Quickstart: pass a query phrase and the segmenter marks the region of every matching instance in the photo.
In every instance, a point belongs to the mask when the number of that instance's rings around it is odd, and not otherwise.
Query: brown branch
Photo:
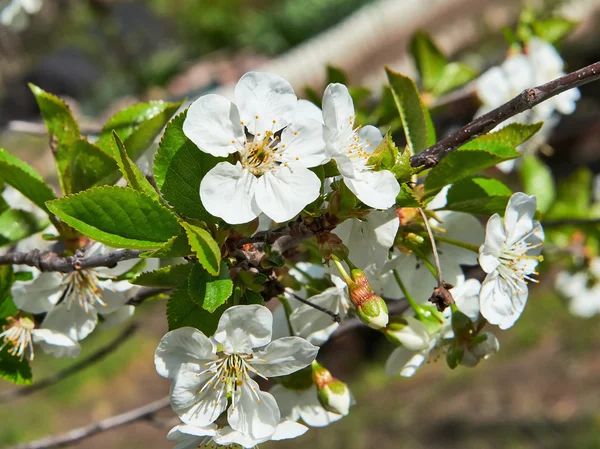
[[[138,328],[138,323],[132,323],[118,335],[115,339],[86,358],[65,369],[30,386],[4,392],[0,396],[0,403],[4,403],[19,398],[24,397],[51,386],[79,372],[100,361],[110,354],[114,352],[118,349],[127,341],[132,337]]]
[[[161,294],[167,294],[172,292],[173,288],[148,287],[141,287],[137,292],[126,304],[129,305],[138,306],[146,300],[154,296]]]
[[[107,267],[112,268],[116,266],[118,262],[139,257],[145,251],[141,250],[118,250],[109,254],[87,257],[83,254],[78,254],[73,256],[61,257],[56,253],[48,251],[41,251],[36,249],[26,253],[12,252],[0,256],[0,265],[14,264],[19,265],[26,265],[37,268],[41,271],[54,271],[66,273],[72,272],[78,270],[99,267]]]
[[[577,226],[596,225],[600,225],[600,218],[583,219],[573,218],[568,219],[564,219],[554,220],[542,221],[543,228],[553,228],[567,226]]]
[[[8,449],[49,449],[69,445],[100,433],[109,430],[138,421],[152,419],[155,413],[171,404],[168,396],[158,400],[121,414],[110,417],[98,422],[90,424],[86,426],[74,429],[61,434],[48,436],[31,442],[17,445],[7,448]]]
[[[488,132],[504,121],[545,101],[563,92],[600,79],[600,61],[586,67],[539,86],[527,89],[503,105],[477,118],[449,136],[441,140],[434,145],[413,156],[410,161],[412,167],[430,168],[436,166],[442,158],[459,147]]]

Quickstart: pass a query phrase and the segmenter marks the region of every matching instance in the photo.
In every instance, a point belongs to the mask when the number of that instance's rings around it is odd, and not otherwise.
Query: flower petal
[[[101,324],[101,329],[106,329],[117,326],[125,322],[130,319],[134,315],[135,311],[135,306],[131,305],[125,305],[110,313],[109,314],[101,313],[103,320]]]
[[[209,171],[202,180],[200,186],[200,198],[207,211],[213,215],[221,218],[228,223],[233,224],[247,223],[257,217],[260,213],[260,209],[257,205],[254,198],[257,181],[255,176],[243,168],[239,162],[235,165],[222,161]]]
[[[373,153],[377,147],[381,142],[383,140],[383,136],[380,130],[376,126],[368,125],[363,127],[358,130],[358,135],[362,144],[364,151],[369,154]]]
[[[269,437],[274,434],[280,421],[280,412],[276,400],[271,394],[260,391],[258,384],[253,379],[248,379],[242,383],[241,390],[236,390],[233,397],[232,404],[228,411],[228,422],[232,428],[254,439],[260,439]]]
[[[224,352],[233,353],[252,354],[252,349],[267,345],[271,341],[273,321],[273,316],[269,309],[263,306],[257,305],[243,305],[231,307],[224,312],[219,321],[218,327],[213,337],[215,341],[223,345]]]
[[[328,129],[330,134],[351,127],[351,122],[354,123],[355,113],[353,101],[346,86],[339,83],[332,83],[327,86],[324,92],[322,101],[323,105],[323,112],[324,124]]]
[[[401,376],[406,377],[412,377],[417,370],[417,369],[421,367],[425,361],[425,356],[429,351],[414,352],[398,346],[387,359],[385,367],[386,374],[390,376],[400,373]]]
[[[14,302],[17,307],[22,310],[33,314],[48,312],[59,301],[63,294],[65,288],[63,284],[64,276],[62,273],[52,272],[40,272],[36,270],[33,273],[33,279],[28,281],[15,281],[11,288],[11,294]]]
[[[159,375],[168,378],[174,378],[182,365],[186,363],[194,363],[202,367],[205,363],[216,359],[215,350],[210,339],[204,335],[201,331],[191,327],[183,327],[169,332],[163,336],[155,352],[154,360],[156,369]]]
[[[486,276],[481,288],[480,297],[480,306],[481,314],[492,324],[498,325],[503,330],[511,327],[520,316],[525,306],[528,294],[527,285],[519,280],[518,285],[519,290],[516,291],[495,271]]]
[[[80,352],[80,345],[63,333],[50,329],[41,328],[32,330],[32,338],[33,342],[39,344],[44,352],[58,358],[71,357],[77,357]]]
[[[487,222],[486,229],[485,241],[479,250],[479,263],[482,269],[487,273],[491,273],[497,268],[500,263],[499,258],[506,242],[506,236],[501,217],[497,214],[493,214]]]
[[[283,128],[289,124],[297,106],[297,98],[292,87],[286,80],[275,74],[262,72],[248,72],[240,79],[235,88],[235,94],[236,102],[240,112],[240,116],[249,133],[255,136],[260,132],[262,136],[268,130],[274,132]]]
[[[74,341],[78,341],[82,340],[86,337],[95,329],[98,319],[97,310],[93,307],[88,307],[87,311],[76,301],[68,305],[68,300],[54,307],[46,316],[42,323],[42,327],[55,330],[65,334]]]
[[[286,167],[282,165],[275,169],[264,174],[258,181],[256,187],[256,202],[263,212],[276,222],[281,223],[291,219],[301,212],[303,208],[318,198],[321,186],[321,182],[316,174],[306,168],[298,166],[294,167]]]
[[[460,311],[466,315],[474,321],[479,317],[479,295],[481,288],[481,283],[476,279],[469,279],[461,284],[457,284],[451,291],[453,297],[456,304]]]
[[[307,119],[311,119],[315,120],[323,125],[323,114],[320,108],[316,105],[310,101],[302,99],[298,99],[297,105],[292,122],[293,123],[297,121]]]
[[[369,206],[378,209],[388,209],[394,205],[396,198],[400,191],[400,186],[392,173],[386,169],[381,171],[369,171],[363,172],[355,178],[344,177],[344,182],[349,189],[364,203]]]
[[[275,432],[270,439],[276,441],[295,438],[302,435],[308,431],[307,427],[299,423],[289,420],[283,420],[277,427]]]
[[[189,107],[182,129],[185,135],[202,151],[217,157],[226,157],[230,154],[235,153],[245,143],[245,134],[237,107],[221,95],[210,94],[199,98]]]
[[[228,403],[224,384],[215,380],[213,385],[208,385],[201,393],[201,389],[212,379],[214,374],[211,372],[201,372],[205,369],[195,364],[183,364],[176,375],[171,387],[171,404],[173,409],[185,423],[198,427],[204,427],[209,425],[215,421],[227,407]]]
[[[102,314],[109,314],[116,311],[125,305],[130,298],[129,291],[136,287],[127,280],[119,281],[106,280],[104,281],[100,281],[96,284],[102,289],[102,300],[105,304],[104,306],[100,305],[97,306],[97,310]]]
[[[248,362],[261,374],[266,377],[271,377],[287,375],[297,371],[309,365],[315,358],[320,348],[313,345],[303,338],[292,336],[290,337],[284,337],[274,341],[267,345],[265,349],[254,353],[254,357]]]
[[[178,425],[171,429],[167,435],[166,440],[171,441],[179,442],[173,449],[195,449],[201,446],[201,444],[209,437],[216,435],[217,427],[215,423],[205,427],[196,427],[185,424],[183,425]]]
[[[459,212],[450,212],[442,211],[437,213],[438,217],[443,221],[442,226],[446,231],[445,235],[449,238],[474,245],[479,246],[484,242],[485,234],[484,228],[477,218],[470,214]],[[443,242],[438,242],[438,250],[443,253],[451,253],[456,262],[462,265],[477,265],[477,254],[470,250]]]
[[[323,125],[315,120],[308,118],[303,118],[292,123],[284,129],[281,135],[281,143],[279,148],[285,147],[283,150],[281,161],[286,162],[293,166],[314,167],[323,164],[329,160],[325,151],[326,146],[323,137]]]
[[[506,245],[510,246],[532,231],[534,227],[533,220],[536,210],[536,200],[535,196],[531,196],[518,192],[512,195],[507,205],[504,217],[504,226],[506,234]]]

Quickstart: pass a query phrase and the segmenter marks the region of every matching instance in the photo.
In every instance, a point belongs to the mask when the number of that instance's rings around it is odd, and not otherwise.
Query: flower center
[[[367,138],[363,140],[359,133],[362,126],[358,125],[355,129],[354,126],[356,115],[352,116],[349,116],[349,121],[344,130],[344,136],[342,144],[342,148],[344,148],[347,157],[357,164],[361,164],[366,170],[368,160],[371,155],[371,153],[365,150],[373,147],[373,143]]]
[[[543,260],[543,256],[538,256],[528,255],[527,253],[542,246],[542,242],[535,244],[526,241],[533,234],[533,230],[511,245],[504,248],[499,258],[501,263],[498,267],[498,272],[513,290],[518,291],[523,291],[523,283],[527,284],[530,281],[538,283],[538,281],[530,276],[530,274],[540,274],[534,269],[537,264]]]
[[[91,270],[79,270],[66,275],[67,287],[64,294],[64,300],[66,301],[68,310],[75,303],[82,307],[87,314],[89,309],[99,304],[104,307],[106,305],[102,298],[103,288],[98,285],[99,280],[97,275]]]
[[[259,176],[272,169],[278,164],[278,153],[280,144],[279,137],[274,137],[272,132],[268,131],[262,140],[257,140],[258,136],[252,141],[247,140],[242,151],[240,151],[240,157],[242,166],[253,174]]]
[[[16,319],[10,316],[7,320],[7,324],[3,326],[3,331],[0,335],[3,341],[0,351],[10,343],[11,347],[8,351],[9,354],[13,356],[18,356],[22,361],[28,348],[29,348],[29,360],[33,360],[34,356],[32,337],[32,332],[35,326],[34,322],[28,318],[22,318]]]

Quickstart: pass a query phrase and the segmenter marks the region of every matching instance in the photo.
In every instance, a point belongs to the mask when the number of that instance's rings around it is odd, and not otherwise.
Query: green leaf
[[[41,176],[29,165],[15,156],[1,148],[0,151],[0,180],[10,185],[21,193],[44,211],[48,213],[45,202],[56,198],[54,193],[50,186],[46,184]]]
[[[408,145],[413,155],[417,153],[434,143],[436,138],[429,112],[422,102],[416,85],[413,80],[386,67],[386,71],[395,103],[400,115]]]
[[[432,92],[436,97],[455,89],[474,79],[479,74],[476,70],[465,64],[456,62],[452,62],[445,67],[443,72]]]
[[[474,177],[461,180],[453,184],[448,191],[447,196],[447,203],[442,209],[469,213],[473,214],[490,215],[497,213],[503,216],[507,204],[513,192],[505,185],[496,179],[483,177]]]
[[[14,315],[18,309],[14,304],[11,297],[11,288],[15,279],[14,272],[12,265],[4,265],[0,267],[0,327],[6,324],[6,318]]]
[[[442,76],[445,68],[448,63],[446,58],[435,44],[427,32],[419,29],[414,35],[410,43],[410,52],[415,61],[420,77],[423,89],[428,91],[432,91]]]
[[[116,132],[113,130],[113,136],[116,146],[114,153],[114,156],[120,170],[128,184],[133,189],[145,194],[149,197],[154,199],[160,202],[160,197],[154,188],[136,165],[129,157],[126,148]]]
[[[250,305],[252,304],[265,305],[265,302],[263,297],[260,293],[250,290],[246,290],[242,296],[242,300],[245,304]]]
[[[64,194],[72,193],[69,165],[70,165],[72,150],[72,144],[81,137],[78,125],[64,101],[57,97],[46,92],[33,84],[28,84],[35,97],[44,121],[49,132],[51,145],[57,164],[60,184]]]
[[[188,238],[188,242],[190,246],[195,253],[201,265],[211,274],[215,276],[219,274],[221,257],[220,248],[215,240],[208,231],[200,227],[183,222],[182,225],[186,232]]]
[[[171,238],[156,250],[148,253],[144,253],[139,257],[146,258],[165,258],[184,257],[194,253],[189,244],[187,236],[184,230],[180,228],[180,232],[175,236]]]
[[[16,242],[43,230],[49,225],[49,221],[41,219],[34,214],[23,210],[15,209],[10,209],[0,214],[0,246],[7,244]]]
[[[117,164],[113,158],[102,150],[85,139],[78,139],[72,145],[72,159],[69,166],[72,192],[76,193],[92,187],[107,184],[112,184],[117,179],[110,179],[110,175],[117,172],[118,168]]]
[[[562,40],[578,23],[561,17],[553,17],[542,20],[536,20],[531,24],[534,34],[544,40],[553,44],[555,44]]]
[[[127,149],[129,158],[134,161],[149,147],[180,106],[181,102],[173,103],[157,101],[146,103],[139,103],[120,111],[109,119],[103,128],[98,138],[97,145],[108,153],[113,154],[114,143],[112,135],[113,131],[117,132]]]
[[[151,271],[143,272],[130,281],[133,284],[151,287],[156,287],[175,288],[187,282],[192,265],[188,263],[172,265]]]
[[[184,134],[182,128],[187,111],[174,118],[168,125],[159,145],[159,150],[155,157],[154,172],[157,185],[163,197],[174,209],[180,216],[191,219],[216,222],[217,220],[206,211],[200,200],[199,191],[200,183],[205,174],[216,165],[219,159],[199,150]]]
[[[402,184],[400,191],[396,199],[396,207],[422,207],[422,205],[416,198],[412,189],[406,184]]]
[[[326,70],[326,74],[327,84],[334,83],[340,83],[348,86],[348,78],[345,72],[340,68],[329,65],[327,65]]]
[[[432,191],[470,176],[490,167],[494,166],[501,162],[521,156],[516,147],[528,139],[539,130],[542,124],[527,125],[511,124],[498,131],[484,135],[460,147],[443,158],[438,165],[431,169],[425,180],[426,196],[428,191]]]
[[[25,357],[22,361],[16,356],[9,354],[10,345],[8,345],[0,351],[0,377],[16,384],[23,385],[28,385],[32,384],[32,372],[28,361]]]
[[[226,307],[220,307],[216,312],[212,313],[204,309],[192,300],[189,294],[188,281],[174,291],[167,303],[167,319],[170,331],[182,327],[189,326],[197,328],[207,336],[213,335],[218,325],[219,318],[226,309]]]
[[[545,216],[544,219],[549,220],[554,220],[572,218],[584,219],[590,217],[590,210],[593,173],[589,168],[584,166],[577,169],[566,178],[560,181],[558,185],[555,202]]]
[[[229,276],[229,271],[225,263],[221,262],[220,272],[218,276],[213,276],[209,273],[199,264],[195,264],[190,271],[188,284],[190,299],[206,310],[212,313],[218,308],[226,302],[233,292],[233,283]]]
[[[159,247],[180,231],[180,227],[176,218],[169,210],[152,198],[131,189],[111,186],[113,187],[97,187],[47,203],[48,209],[78,231],[100,242],[112,247],[139,249],[150,249]]]
[[[520,170],[521,180],[523,184],[524,192],[530,195],[535,195],[537,200],[537,209],[542,213],[547,212],[553,204],[556,194],[556,190],[553,176],[550,168],[546,165],[536,156],[532,154],[526,154],[523,158],[523,163]]]

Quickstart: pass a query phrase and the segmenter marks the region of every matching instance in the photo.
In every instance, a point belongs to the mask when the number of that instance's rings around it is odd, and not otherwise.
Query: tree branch
[[[550,220],[546,221],[542,221],[543,228],[553,228],[567,226],[577,226],[596,225],[600,225],[600,218],[581,219],[575,218],[566,218],[568,219]]]
[[[527,89],[503,105],[477,118],[449,136],[441,140],[434,145],[411,157],[410,162],[412,167],[419,167],[430,168],[436,166],[442,158],[457,148],[490,131],[499,124],[514,116],[535,106],[563,92],[600,79],[600,61],[586,67],[539,86]]]
[[[148,287],[141,287],[138,291],[127,303],[127,305],[139,306],[142,303],[147,299],[160,294],[167,294],[172,292],[173,288]]]
[[[141,250],[117,250],[109,254],[87,257],[84,254],[65,257],[61,257],[56,253],[48,251],[41,251],[36,249],[26,253],[12,252],[0,256],[0,265],[12,264],[21,265],[26,265],[37,268],[41,271],[54,271],[66,273],[72,272],[78,270],[99,267],[107,267],[112,268],[116,266],[118,262],[136,258],[145,251]]]
[[[4,392],[0,396],[0,403],[4,403],[19,398],[24,397],[51,386],[79,372],[100,361],[118,349],[127,341],[132,337],[138,328],[138,323],[132,323],[113,340],[108,344],[104,346],[86,358],[65,369],[30,386]]]
[[[30,442],[13,446],[6,449],[47,449],[65,446],[90,437],[99,433],[138,421],[151,419],[155,413],[171,404],[168,396],[158,400],[121,414],[110,417],[98,422],[90,424],[86,426],[71,430],[61,434],[53,435]]]

